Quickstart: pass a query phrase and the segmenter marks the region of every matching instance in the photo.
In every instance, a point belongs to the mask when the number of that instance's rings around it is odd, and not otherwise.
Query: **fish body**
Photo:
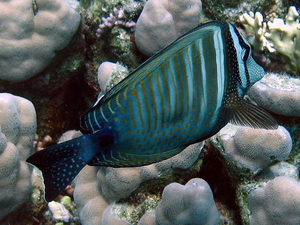
[[[207,139],[216,133],[230,121],[236,124],[246,125],[259,128],[276,129],[277,123],[271,116],[261,109],[242,98],[250,87],[264,76],[264,70],[253,60],[249,43],[243,38],[232,24],[222,21],[214,21],[198,27],[180,38],[144,63],[105,95],[94,107],[81,118],[81,127],[93,133],[50,147],[31,156],[27,161],[35,165],[42,170],[46,189],[46,200],[52,200],[69,183],[85,165],[119,167],[140,166],[162,161],[177,154],[190,144]]]

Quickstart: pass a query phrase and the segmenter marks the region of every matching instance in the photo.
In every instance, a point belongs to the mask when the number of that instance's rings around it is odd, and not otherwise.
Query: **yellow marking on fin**
[[[169,87],[169,83],[167,79],[167,76],[164,65],[162,68],[162,69],[164,81],[165,84],[167,89],[168,99],[168,116],[167,120],[169,121],[171,117],[172,112],[171,108],[172,110],[171,100],[172,96],[171,95],[171,90],[170,90],[171,88]],[[171,77],[173,84],[174,85],[175,85],[174,76],[173,72],[172,74],[172,69],[170,60],[168,60],[167,63],[167,67],[171,76]]]
[[[135,129],[137,126],[136,121],[134,115],[133,105],[132,101],[128,101],[129,109],[131,117],[132,122]]]
[[[165,107],[164,97],[162,92],[162,88],[160,78],[161,77],[159,72],[158,71],[156,75],[157,89],[159,94],[160,100],[161,105],[160,105],[162,116],[161,114],[162,122],[163,124],[164,122],[164,116],[165,118],[164,112],[165,114],[164,105]]]
[[[139,95],[138,94],[137,90],[134,90],[130,93],[136,97],[136,98],[138,109],[138,114],[140,118],[141,122],[141,126],[143,127],[144,125],[144,121],[142,107],[142,103]]]
[[[157,127],[157,118],[159,114],[157,104],[156,106],[156,101],[155,96],[156,96],[155,92],[156,86],[154,89],[153,84],[153,83],[152,79],[154,75],[152,72],[149,76],[149,83],[150,97],[152,101],[152,110],[155,110],[155,115],[153,119],[155,120],[150,124],[153,124],[154,125],[153,129],[155,130]]]
[[[119,103],[119,92],[116,96],[116,102],[120,109],[122,114],[125,114],[125,110],[123,106]]]
[[[115,114],[115,112],[111,107],[111,103],[110,99],[107,103],[108,107],[112,114]]]
[[[151,111],[149,103],[149,96],[147,94],[146,85],[145,87],[145,83],[143,80],[140,85],[141,85],[142,93],[144,98],[145,108],[146,106],[147,119],[147,123],[148,131],[152,130],[151,129]]]

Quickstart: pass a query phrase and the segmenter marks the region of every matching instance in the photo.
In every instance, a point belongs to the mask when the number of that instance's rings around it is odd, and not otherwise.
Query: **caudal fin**
[[[28,158],[27,161],[37,167],[41,170],[43,175],[45,187],[45,197],[48,202],[52,200],[59,195],[60,192],[64,190],[66,186],[70,183],[81,170],[95,155],[95,151],[91,149],[93,145],[90,145],[89,140],[89,135],[85,135],[75,139],[52,146],[36,153]]]

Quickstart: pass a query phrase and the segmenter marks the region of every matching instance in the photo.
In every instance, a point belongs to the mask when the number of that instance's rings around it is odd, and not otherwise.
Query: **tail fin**
[[[42,171],[45,185],[45,197],[48,202],[52,200],[59,195],[60,192],[64,190],[66,186],[70,183],[81,170],[96,154],[94,145],[89,142],[93,139],[88,137],[91,135],[85,135],[66,142],[61,143],[50,147],[36,153],[28,158],[26,161],[38,167]]]

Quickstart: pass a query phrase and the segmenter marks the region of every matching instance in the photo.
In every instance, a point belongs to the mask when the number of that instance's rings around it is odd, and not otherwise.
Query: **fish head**
[[[231,33],[233,38],[234,44],[236,50],[237,62],[238,67],[236,71],[238,71],[237,74],[236,81],[237,79],[237,85],[238,95],[239,97],[243,97],[252,85],[261,79],[262,79],[265,73],[264,69],[258,64],[256,62],[252,56],[252,52],[253,52],[252,48],[250,44],[245,37],[244,38],[232,24],[231,27]]]

